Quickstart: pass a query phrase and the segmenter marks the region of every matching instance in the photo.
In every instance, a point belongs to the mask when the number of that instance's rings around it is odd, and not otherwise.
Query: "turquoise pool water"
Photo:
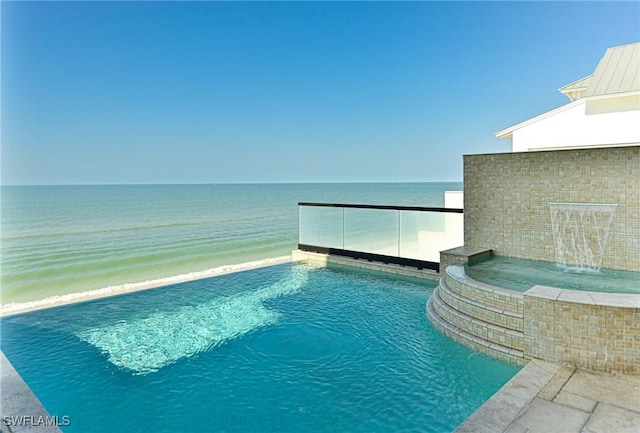
[[[396,432],[450,432],[517,372],[520,368],[492,359],[450,341],[431,326],[425,316],[425,304],[436,283],[384,277],[380,275],[313,267],[308,265],[287,264],[186,283],[1,319],[1,348],[52,415],[69,416],[71,423],[63,432]]]
[[[613,293],[633,293],[640,294],[640,273],[607,269],[596,271],[562,267],[554,263],[519,259],[500,256],[493,257],[465,266],[466,275],[478,281],[512,290],[523,292],[536,285],[542,285],[566,289],[590,291]]]

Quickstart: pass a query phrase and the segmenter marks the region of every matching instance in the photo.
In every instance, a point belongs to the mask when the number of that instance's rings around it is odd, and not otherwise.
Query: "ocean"
[[[444,190],[462,190],[462,182],[447,183],[252,184],[69,186],[2,186],[1,191],[1,280],[0,299],[2,304],[22,303],[104,289],[116,290],[122,286],[174,279],[181,276],[205,274],[219,267],[263,260],[286,255],[296,248],[298,235],[298,202],[321,202],[439,207],[444,205]]]

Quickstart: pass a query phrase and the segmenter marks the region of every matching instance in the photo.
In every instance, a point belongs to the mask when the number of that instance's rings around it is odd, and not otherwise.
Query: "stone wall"
[[[640,272],[640,146],[625,147],[477,155],[464,155],[464,230],[465,245],[470,247],[489,248],[497,255],[555,262],[555,251],[549,202],[576,203],[595,203],[618,204],[610,229],[606,252],[603,258],[602,267]]]
[[[558,363],[562,363],[593,370],[636,374],[640,373],[640,295],[573,291],[541,286],[536,286],[524,293],[524,357],[536,358]]]
[[[537,359],[599,371],[633,374],[640,374],[640,294],[618,294],[568,290],[536,285],[524,293],[507,290],[470,279],[465,272],[464,266],[452,265],[447,268],[427,306],[427,314],[433,325],[455,341],[496,358],[520,364],[530,359]]]

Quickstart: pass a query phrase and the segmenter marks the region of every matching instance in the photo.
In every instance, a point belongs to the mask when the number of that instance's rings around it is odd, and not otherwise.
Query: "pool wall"
[[[612,221],[602,263],[603,268],[640,272],[640,146],[606,148],[472,155],[464,155],[464,238],[466,246],[488,248],[496,255],[555,262],[555,248],[549,203],[605,203],[618,205]]]
[[[490,356],[522,365],[532,358],[605,372],[640,373],[640,295],[591,292],[567,290],[550,287],[536,286],[523,293],[509,290],[472,280],[466,274],[462,265],[448,266],[427,306],[427,314],[434,325],[451,338]]]
[[[329,266],[333,265],[354,267],[371,271],[388,273],[410,277],[437,281],[440,275],[436,272],[428,269],[419,269],[408,266],[403,266],[395,264],[389,264],[361,259],[356,259],[348,257],[311,252],[299,250],[293,250],[292,255],[292,261],[310,262],[324,266]]]
[[[524,293],[524,345],[525,356],[554,362],[565,363],[594,370],[610,372],[640,373],[640,295],[632,294],[616,294],[568,290],[542,286],[536,286]]]

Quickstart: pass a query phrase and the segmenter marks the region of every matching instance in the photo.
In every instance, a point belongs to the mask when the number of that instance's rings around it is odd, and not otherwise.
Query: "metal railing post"
[[[400,210],[397,210],[397,256],[401,258],[401,251],[400,247],[401,241],[401,217]]]
[[[345,209],[343,206],[342,211],[342,248],[345,249]]]

